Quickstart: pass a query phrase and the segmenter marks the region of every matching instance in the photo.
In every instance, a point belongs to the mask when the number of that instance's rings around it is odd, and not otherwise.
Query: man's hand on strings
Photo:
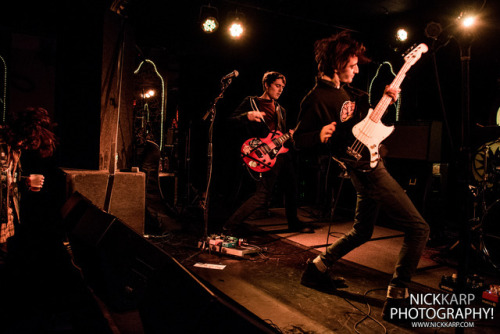
[[[384,94],[391,98],[391,104],[396,102],[399,97],[399,92],[400,94],[401,90],[400,88],[392,88],[388,85],[385,87]]]
[[[250,121],[261,122],[264,120],[265,112],[255,111],[249,111],[247,114],[247,116]]]
[[[321,130],[320,135],[320,139],[322,143],[326,143],[335,131],[336,129],[336,122],[333,122],[329,124],[324,126]]]

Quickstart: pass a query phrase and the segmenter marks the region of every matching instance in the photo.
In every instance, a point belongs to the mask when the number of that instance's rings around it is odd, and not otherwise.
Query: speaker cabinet
[[[106,171],[77,170],[73,169],[62,169],[66,176],[66,192],[68,197],[75,192],[78,192],[89,200],[99,208],[104,209],[109,202],[109,213],[114,215],[140,234],[144,234],[145,212],[145,174],[141,172],[134,173],[128,172],[117,172],[111,178],[110,174]]]
[[[75,261],[81,268],[85,279],[99,297],[113,310],[117,312],[135,310],[139,311],[145,333],[183,333],[224,332],[235,329],[240,333],[278,333],[273,327],[194,274],[163,250],[141,236],[114,216],[101,210],[82,195],[76,192],[70,198],[63,207],[62,215]]]
[[[399,122],[395,124],[395,129],[391,135],[383,142],[388,151],[386,157],[391,158],[408,159],[428,161],[434,161],[436,162],[441,160],[441,146],[442,122],[433,121],[431,122]]]
[[[408,195],[416,207],[429,224],[431,228],[431,234],[434,236],[441,233],[445,226],[447,207],[448,165],[443,163],[434,163],[420,160],[398,159],[386,159],[386,168],[394,178],[402,187]]]

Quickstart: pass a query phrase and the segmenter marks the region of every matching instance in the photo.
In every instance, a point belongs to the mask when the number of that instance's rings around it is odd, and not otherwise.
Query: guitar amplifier
[[[423,121],[419,122],[396,122],[394,132],[383,142],[388,151],[386,157],[389,158],[394,158],[420,160],[432,162],[437,162],[441,160],[442,128],[442,123],[437,121]]]

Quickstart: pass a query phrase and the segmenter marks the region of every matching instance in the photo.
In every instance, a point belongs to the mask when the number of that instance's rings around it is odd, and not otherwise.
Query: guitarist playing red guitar
[[[248,167],[258,172],[263,172],[256,184],[256,192],[238,208],[227,221],[223,227],[225,234],[241,237],[249,234],[248,230],[244,228],[243,222],[253,213],[266,205],[271,196],[276,182],[280,182],[284,187],[285,199],[285,209],[289,230],[307,233],[314,232],[311,228],[305,226],[297,217],[297,183],[291,151],[283,145],[290,137],[294,130],[286,132],[286,111],[277,101],[283,92],[286,82],[285,76],[277,72],[266,72],[262,80],[263,94],[259,96],[249,96],[244,99],[231,118],[233,122],[235,132],[240,136],[247,139],[242,148],[242,157]]]

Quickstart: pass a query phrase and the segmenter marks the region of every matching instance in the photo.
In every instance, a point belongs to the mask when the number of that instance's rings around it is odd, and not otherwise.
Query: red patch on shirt
[[[353,116],[355,108],[355,102],[349,101],[345,101],[343,105],[342,106],[340,113],[340,118],[341,122],[344,122],[348,120]]]

